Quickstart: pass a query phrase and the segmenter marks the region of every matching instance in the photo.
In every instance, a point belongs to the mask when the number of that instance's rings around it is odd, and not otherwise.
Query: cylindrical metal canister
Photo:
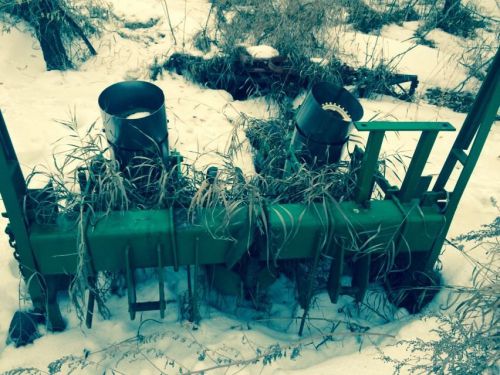
[[[99,95],[98,102],[100,107],[107,139],[112,149],[114,157],[119,161],[122,168],[126,167],[134,156],[160,157],[166,165],[169,157],[167,119],[165,108],[165,97],[163,91],[157,86],[151,83],[142,81],[124,81],[109,86]]]
[[[339,162],[343,148],[347,140],[352,122],[360,120],[363,115],[363,108],[356,98],[345,89],[326,82],[322,82],[313,86],[295,116],[296,124],[292,145],[298,156],[309,164],[317,166]]]

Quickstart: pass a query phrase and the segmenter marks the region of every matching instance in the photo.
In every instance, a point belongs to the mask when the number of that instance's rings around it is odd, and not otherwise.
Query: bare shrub
[[[484,226],[479,231],[473,231],[458,237],[455,241],[469,241],[473,248],[479,247],[488,255],[484,261],[479,261],[471,257],[466,250],[461,250],[467,260],[475,265],[472,277],[472,283],[471,287],[459,286],[445,286],[448,298],[446,305],[442,307],[442,311],[431,313],[423,319],[435,319],[438,324],[432,332],[436,335],[435,339],[425,340],[420,338],[400,341],[397,345],[406,349],[408,356],[402,359],[395,359],[386,355],[382,356],[384,360],[394,365],[396,374],[409,372],[419,374],[496,374],[500,364],[500,357],[498,353],[498,324],[500,320],[500,313],[498,308],[500,301],[500,275],[498,271],[500,259],[500,218],[496,218],[492,223]],[[454,245],[458,248],[464,248],[460,245]]]

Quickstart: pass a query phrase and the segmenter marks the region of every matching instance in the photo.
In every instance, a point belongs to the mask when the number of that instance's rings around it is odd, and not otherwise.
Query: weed
[[[205,53],[209,52],[211,47],[211,43],[208,37],[204,31],[202,30],[201,30],[195,34],[193,38],[193,43],[194,47],[201,51]]]
[[[423,23],[418,29],[417,34],[424,35],[433,29],[438,28],[450,34],[465,38],[473,38],[476,34],[476,29],[486,27],[488,22],[486,17],[481,16],[473,2],[469,2],[465,5],[461,4],[461,0],[446,0],[443,2],[434,2],[430,3],[422,2],[421,9]]]
[[[498,266],[500,251],[500,244],[498,234],[500,230],[500,225],[498,218],[478,231],[474,231],[458,237],[455,241],[475,241],[474,247],[480,247],[489,255],[486,261],[478,261],[461,249],[461,253],[475,266],[472,276],[472,287],[456,286],[447,286],[445,291],[448,295],[446,306],[442,306],[441,311],[428,314],[425,319],[434,319],[438,326],[432,330],[436,338],[425,340],[420,338],[400,341],[397,345],[405,349],[409,355],[403,359],[395,359],[386,355],[382,355],[384,360],[394,365],[395,373],[399,374],[408,371],[412,373],[455,374],[493,374],[497,372],[500,361],[498,354],[498,322],[500,317],[498,307],[500,296]]]
[[[414,21],[419,19],[419,14],[413,9],[414,2],[409,1],[401,3],[394,1],[390,4],[384,6],[380,11],[366,4],[364,0],[356,0],[354,1],[345,1],[343,2],[346,6],[349,16],[347,20],[355,30],[365,33],[377,32],[385,25],[393,23],[401,24],[402,22],[409,21]],[[375,2],[374,6],[378,6]]]
[[[457,243],[471,241],[479,242],[484,241],[494,240],[496,238],[500,237],[500,216],[497,216],[491,223],[480,226],[482,227],[478,230],[475,230],[458,236],[453,239],[452,242]],[[500,207],[497,201],[491,196],[491,202],[494,207],[500,212]]]
[[[447,91],[437,87],[433,88],[427,89],[425,96],[429,103],[439,106],[444,106],[452,109],[457,112],[469,113],[475,100],[475,96],[473,93],[469,92]]]
[[[123,375],[130,374],[130,367],[134,368],[134,363],[140,361],[142,369],[149,369],[160,374],[174,373],[201,374],[211,373],[218,370],[224,372],[231,370],[240,371],[244,369],[254,372],[263,371],[264,367],[283,360],[298,361],[303,352],[310,350],[318,350],[327,342],[346,337],[379,336],[391,337],[387,335],[368,332],[322,333],[299,340],[292,340],[288,342],[278,342],[266,345],[253,341],[242,327],[241,339],[235,341],[236,345],[231,347],[225,344],[207,346],[203,342],[205,338],[203,334],[197,335],[190,325],[186,325],[184,330],[169,330],[162,327],[162,323],[152,320],[145,320],[141,324],[136,335],[95,351],[85,350],[82,355],[71,355],[60,358],[50,363],[46,371],[33,368],[18,368],[5,373],[9,375],[59,373],[69,374],[82,370]],[[154,332],[143,333],[152,322],[158,324]],[[181,352],[186,349],[190,352],[187,356]],[[182,354],[183,360],[178,359]]]
[[[426,38],[426,34],[422,28],[418,28],[415,33],[414,36],[416,40],[416,43],[421,45],[430,47],[431,48],[436,48],[436,46],[435,42],[431,40]]]
[[[294,98],[302,91],[321,81],[325,81],[340,85],[354,85],[360,96],[368,97],[377,92],[407,99],[411,98],[418,83],[415,76],[409,89],[398,90],[396,86],[409,80],[394,74],[394,61],[376,63],[355,69],[342,62],[342,34],[347,28],[344,12],[345,7],[349,8],[352,14],[357,9],[371,9],[362,2],[331,2],[325,1],[309,2],[285,1],[278,3],[268,0],[262,2],[249,1],[244,3],[224,2],[215,2],[215,24],[209,27],[208,19],[204,28],[195,36],[194,43],[201,51],[207,51],[214,45],[218,52],[211,58],[175,53],[162,65],[165,69],[181,74],[186,74],[192,80],[210,88],[223,89],[231,93],[236,100],[242,100],[254,96],[267,96],[279,102],[286,98]],[[252,57],[247,51],[246,46],[262,44],[271,46],[279,52],[279,57],[261,59]],[[399,8],[393,4],[390,12],[384,12],[384,23],[394,22],[402,17],[400,13],[411,13],[412,6],[409,2]],[[158,76],[158,62],[154,62],[150,74],[154,78]]]
[[[484,20],[476,17],[475,9],[473,5],[469,5],[465,6],[460,4],[460,0],[446,0],[441,14],[438,18],[436,26],[449,33],[466,38],[475,36],[475,30],[479,28],[483,28],[487,25]]]

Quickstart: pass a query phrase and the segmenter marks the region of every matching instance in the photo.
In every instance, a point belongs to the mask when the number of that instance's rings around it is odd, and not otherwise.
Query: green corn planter
[[[354,122],[355,130],[369,133],[367,144],[360,157],[354,200],[340,203],[329,201],[307,204],[287,204],[262,207],[260,214],[251,213],[244,204],[229,213],[222,208],[202,209],[192,221],[182,209],[130,211],[114,211],[94,222],[88,222],[82,233],[74,225],[57,220],[57,224],[45,225],[35,224],[25,218],[24,202],[28,189],[0,112],[0,190],[7,212],[9,234],[35,309],[46,316],[50,330],[63,330],[65,325],[56,300],[64,275],[74,275],[77,271],[78,258],[76,246],[79,236],[85,236],[87,265],[94,274],[103,271],[119,271],[124,273],[128,289],[128,307],[132,320],[138,311],[159,310],[162,317],[166,307],[162,269],[207,266],[208,278],[224,293],[239,293],[246,282],[238,272],[240,261],[253,251],[255,262],[266,262],[270,266],[255,272],[255,283],[263,289],[274,280],[273,265],[283,260],[310,259],[311,275],[323,254],[331,258],[327,289],[334,304],[342,293],[362,300],[374,272],[386,262],[387,254],[392,254],[398,264],[409,265],[405,274],[432,272],[459,201],[477,161],[499,107],[499,57],[498,52],[489,73],[436,181],[430,190],[431,177],[421,175],[437,135],[454,129],[450,124],[441,122]],[[377,163],[385,132],[414,131],[422,134],[400,188],[392,186],[377,173]],[[136,293],[134,271],[139,268],[156,268],[158,272],[158,299],[154,301],[139,301]],[[312,295],[312,276],[308,276],[299,286],[299,299],[306,315]],[[458,162],[464,166],[452,192],[444,189],[452,170]],[[343,287],[340,280],[347,262],[352,270],[352,285]],[[166,134],[166,129],[152,130],[162,156],[169,156],[162,143],[161,134]],[[95,297],[89,292],[87,324],[91,326]],[[385,200],[371,200],[375,183],[384,191]],[[115,147],[121,158],[126,160],[128,151],[120,147]],[[264,234],[259,231],[264,219],[267,230]],[[162,98],[154,107],[164,108]],[[371,246],[362,247],[368,240]],[[164,112],[162,123],[166,127]]]

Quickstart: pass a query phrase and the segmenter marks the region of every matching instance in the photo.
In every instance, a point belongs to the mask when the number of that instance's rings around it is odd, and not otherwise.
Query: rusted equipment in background
[[[163,69],[185,75],[200,84],[213,89],[220,89],[228,91],[235,100],[243,100],[253,96],[261,96],[276,92],[284,93],[290,97],[294,97],[317,82],[317,77],[312,73],[303,73],[300,69],[300,64],[296,65],[285,56],[277,56],[270,58],[253,58],[244,50],[230,57],[224,56],[218,56],[208,59],[183,53],[173,53],[163,65],[152,68],[151,77],[155,81]],[[330,61],[324,60],[325,66],[318,64],[313,69],[317,69],[317,76],[335,71],[337,83],[346,86],[353,86],[359,97],[370,97],[373,93],[393,96],[405,100],[412,98],[419,83],[417,75],[397,73],[382,69],[372,69],[365,67],[355,68],[337,60]]]

